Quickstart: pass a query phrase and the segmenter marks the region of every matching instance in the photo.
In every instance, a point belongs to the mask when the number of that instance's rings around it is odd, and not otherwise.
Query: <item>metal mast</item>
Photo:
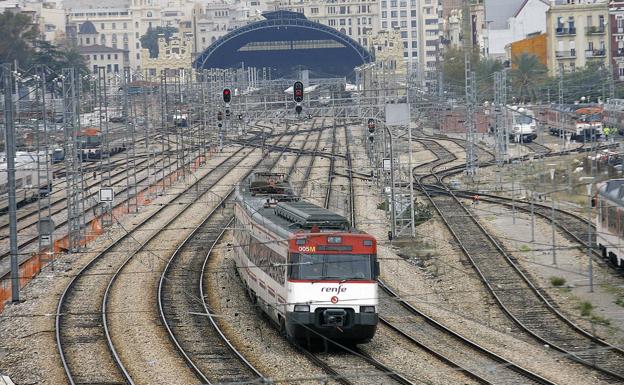
[[[80,250],[80,242],[83,236],[81,203],[83,199],[82,192],[82,175],[80,172],[80,147],[78,136],[80,127],[76,94],[76,81],[73,68],[65,68],[63,71],[62,83],[63,101],[63,111],[65,159],[66,179],[66,194],[68,218],[68,251],[72,253]]]
[[[471,58],[473,51],[471,20],[470,2],[466,1],[464,4],[462,21],[463,23],[463,44],[465,64],[465,86],[466,108],[466,139],[467,143],[466,150],[466,173],[471,176],[475,175],[477,171],[477,167],[475,127],[474,116],[476,100],[475,73],[472,71]]]

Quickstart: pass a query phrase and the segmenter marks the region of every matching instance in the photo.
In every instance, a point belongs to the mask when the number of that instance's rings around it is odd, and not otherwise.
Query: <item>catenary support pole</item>
[[[3,65],[4,87],[4,104],[6,152],[8,187],[9,213],[10,260],[11,270],[12,302],[19,302],[19,270],[17,240],[16,196],[15,171],[15,141],[13,121],[12,82],[11,64],[8,63]]]

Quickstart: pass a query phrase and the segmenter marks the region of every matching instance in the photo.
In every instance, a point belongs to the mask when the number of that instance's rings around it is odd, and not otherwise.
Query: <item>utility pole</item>
[[[470,4],[467,0],[464,5],[463,30],[464,35],[463,42],[465,66],[465,87],[466,109],[466,139],[467,143],[466,150],[466,174],[474,178],[477,172],[476,155],[475,151],[476,147],[475,125],[474,118],[476,99],[475,74],[472,70],[471,58],[473,51]]]
[[[15,165],[15,141],[13,121],[12,80],[11,64],[7,63],[3,65],[4,85],[4,103],[6,151],[8,186],[9,214],[10,259],[11,271],[12,302],[19,302],[19,268],[17,239],[16,196]]]
[[[83,197],[82,174],[78,163],[81,162],[80,145],[78,139],[78,135],[80,127],[76,94],[76,82],[73,68],[65,68],[62,75],[63,95],[63,118],[65,142],[66,192],[68,219],[68,250],[70,253],[79,251],[82,237],[82,217],[83,213],[81,209]]]

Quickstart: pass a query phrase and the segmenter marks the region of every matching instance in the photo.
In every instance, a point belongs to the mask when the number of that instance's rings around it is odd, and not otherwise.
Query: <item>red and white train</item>
[[[295,196],[283,174],[267,173],[256,173],[236,187],[234,243],[236,265],[240,276],[246,287],[251,298],[279,327],[282,334],[292,341],[307,341],[327,338],[352,343],[366,343],[374,337],[378,322],[377,278],[379,271],[375,238],[365,233],[355,230],[344,217]]]
[[[601,251],[603,258],[607,259],[610,263],[619,269],[624,271],[624,179],[612,179],[597,185],[596,203],[598,210],[598,217],[596,223],[596,241]]]

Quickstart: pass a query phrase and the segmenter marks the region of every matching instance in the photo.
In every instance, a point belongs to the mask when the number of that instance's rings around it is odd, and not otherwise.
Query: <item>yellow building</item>
[[[610,52],[609,25],[609,10],[608,5],[605,1],[598,3],[568,3],[552,5],[547,14],[548,56],[548,67],[550,76],[555,76],[560,72],[571,72],[578,68],[583,68],[592,63],[608,65]]]
[[[183,72],[187,74],[192,73],[193,45],[193,39],[191,34],[184,34],[182,37],[175,35],[171,37],[168,43],[164,36],[159,36],[158,42],[159,48],[159,53],[157,58],[151,58],[148,49],[142,49],[142,62],[141,67],[142,71],[146,71],[149,77],[153,77],[160,76],[167,69],[167,80],[171,80]]]
[[[511,59],[512,68],[516,68],[515,59],[524,53],[536,56],[544,66],[548,66],[547,36],[546,34],[538,34],[533,36],[530,36],[525,39],[513,42],[509,45],[510,52],[509,56]]]

